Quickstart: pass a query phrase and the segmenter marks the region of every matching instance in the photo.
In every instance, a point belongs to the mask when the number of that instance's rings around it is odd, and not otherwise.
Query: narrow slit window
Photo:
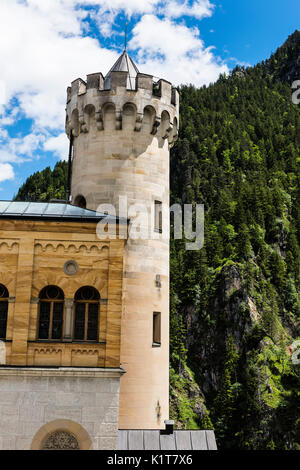
[[[75,197],[74,205],[81,208],[86,209],[86,200],[83,195],[79,195]]]
[[[154,230],[157,232],[162,233],[162,202],[160,201],[155,201],[155,213]]]
[[[153,315],[153,346],[160,346],[161,344],[161,313],[159,312],[154,312]]]
[[[8,308],[8,300],[9,296],[8,291],[4,285],[0,284],[0,339],[5,339],[6,337],[7,322]]]

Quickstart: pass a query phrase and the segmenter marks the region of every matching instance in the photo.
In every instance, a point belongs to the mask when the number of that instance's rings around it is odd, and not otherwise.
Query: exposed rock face
[[[239,402],[238,393],[251,393],[249,413],[251,423],[248,430],[244,430],[249,448],[260,449],[274,445],[274,432],[272,431],[278,420],[292,419],[283,417],[281,402],[286,403],[287,411],[291,405],[289,401],[284,402],[286,393],[282,380],[291,380],[292,374],[290,364],[291,348],[285,353],[277,341],[268,332],[268,325],[265,321],[264,317],[272,303],[260,303],[258,294],[249,283],[246,275],[247,266],[233,263],[224,266],[215,279],[208,312],[202,312],[196,303],[185,310],[188,355],[187,360],[193,372],[184,367],[181,372],[183,388],[178,388],[171,393],[171,410],[176,410],[181,417],[179,424],[183,425],[182,400],[185,396],[191,403],[190,411],[197,417],[196,421],[209,426],[216,426],[217,438],[222,439],[222,427],[235,420],[230,413],[237,413],[235,408]],[[233,366],[229,370],[230,358],[228,354],[228,345],[231,339],[236,350],[236,359]],[[296,431],[291,434],[286,433],[286,448],[293,448]],[[223,393],[225,411],[228,403],[228,415],[217,415]],[[232,448],[233,442],[229,443],[227,448]],[[284,331],[279,323],[279,331]],[[287,432],[280,429],[280,433]]]
[[[205,398],[199,386],[196,382],[190,371],[186,368],[184,368],[174,384],[171,379],[170,408],[170,412],[173,419],[175,419],[177,429],[191,428],[212,429],[212,425],[210,420],[208,411],[205,405]]]
[[[187,343],[191,356],[196,359],[198,365],[201,369],[203,393],[206,393],[212,390],[218,390],[221,375],[222,363],[226,347],[226,341],[231,334],[238,349],[242,352],[244,335],[249,332],[254,323],[259,317],[259,313],[253,299],[249,295],[246,288],[240,271],[238,265],[232,265],[224,267],[215,281],[217,286],[216,292],[211,301],[210,318],[210,323],[201,321],[201,312],[194,306],[189,309],[186,314],[187,320]]]

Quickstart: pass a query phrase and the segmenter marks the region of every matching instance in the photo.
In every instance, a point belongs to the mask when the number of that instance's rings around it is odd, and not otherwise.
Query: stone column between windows
[[[73,320],[74,300],[73,298],[66,298],[65,301],[65,311],[64,328],[63,337],[64,341],[72,341]]]
[[[14,317],[12,337],[12,355],[11,360],[13,365],[26,365],[27,361],[27,343],[28,339],[31,297],[34,257],[34,239],[29,236],[27,233],[20,241],[16,281],[16,293]]]
[[[13,321],[15,305],[15,297],[9,297],[8,302],[7,324],[6,335],[6,339],[8,340],[12,340],[13,328]]]

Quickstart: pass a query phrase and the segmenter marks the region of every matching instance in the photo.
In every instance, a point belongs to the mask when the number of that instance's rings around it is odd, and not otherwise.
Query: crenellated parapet
[[[66,127],[66,131],[69,138],[71,131],[74,137],[91,132],[106,132],[118,131],[128,133],[141,133],[155,136],[162,141],[167,139],[171,147],[177,139],[179,118],[179,93],[168,81],[162,79],[155,82],[153,76],[140,73],[135,78],[135,90],[127,89],[128,73],[123,71],[112,71],[110,74],[109,89],[106,89],[105,79],[101,73],[89,74],[85,82],[80,78],[72,82],[71,86],[67,90]]]

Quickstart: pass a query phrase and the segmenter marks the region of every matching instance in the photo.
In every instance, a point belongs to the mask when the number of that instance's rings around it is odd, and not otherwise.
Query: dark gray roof
[[[110,70],[106,76],[104,84],[104,89],[110,89],[110,76],[111,72],[115,71],[119,71],[128,72],[127,83],[127,89],[134,90],[136,89],[136,77],[139,72],[137,67],[134,62],[125,50]]]
[[[210,430],[176,430],[169,434],[159,430],[118,430],[118,450],[217,450],[217,448],[214,431]]]
[[[105,214],[64,203],[23,202],[15,201],[0,201],[0,218],[21,218],[55,220],[65,219],[75,221],[81,221],[96,222],[107,216]],[[111,216],[110,219],[114,219],[116,222],[119,221],[126,223],[127,219],[121,219]]]

